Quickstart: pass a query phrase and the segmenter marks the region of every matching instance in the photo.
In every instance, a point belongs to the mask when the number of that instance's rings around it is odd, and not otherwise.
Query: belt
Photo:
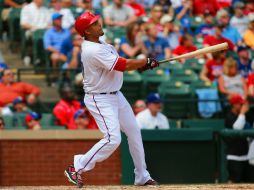
[[[114,95],[117,94],[118,91],[112,91],[114,92],[110,92],[96,93],[87,93],[85,94],[98,95],[108,95],[106,94],[110,95]]]

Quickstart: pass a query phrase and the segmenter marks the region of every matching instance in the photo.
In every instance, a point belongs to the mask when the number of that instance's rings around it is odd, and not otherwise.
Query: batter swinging
[[[121,141],[120,129],[127,135],[128,139],[129,148],[135,167],[135,185],[157,185],[157,182],[152,179],[146,168],[145,158],[141,134],[131,107],[123,95],[120,91],[123,81],[123,72],[133,70],[139,69],[143,71],[156,67],[159,65],[157,61],[151,58],[140,60],[125,59],[119,56],[115,48],[111,45],[99,40],[99,37],[103,35],[102,27],[98,21],[99,17],[87,12],[85,12],[76,19],[75,26],[77,32],[85,39],[82,45],[82,51],[81,56],[83,67],[84,84],[85,96],[84,101],[86,106],[95,119],[100,130],[105,136],[84,155],[74,155],[74,166],[70,166],[65,170],[65,174],[70,181],[80,187],[84,186],[80,174],[93,169],[96,163],[107,159],[117,148]]]

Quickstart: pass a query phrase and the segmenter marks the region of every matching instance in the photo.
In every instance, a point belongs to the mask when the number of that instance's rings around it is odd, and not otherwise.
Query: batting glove
[[[152,69],[159,66],[159,64],[157,60],[153,58],[147,58],[147,62],[145,66],[144,66],[139,69],[137,69],[141,72],[151,69]]]

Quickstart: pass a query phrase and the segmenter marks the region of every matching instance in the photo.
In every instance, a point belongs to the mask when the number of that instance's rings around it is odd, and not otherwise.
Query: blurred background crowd
[[[57,128],[80,129],[87,128],[92,129],[97,128],[96,124],[83,103],[82,77],[80,63],[82,39],[74,29],[75,18],[85,11],[101,16],[100,22],[103,26],[104,34],[101,38],[109,43],[113,44],[121,57],[142,59],[146,57],[151,57],[161,60],[209,46],[225,42],[229,43],[229,50],[191,59],[182,60],[161,65],[158,69],[142,73],[134,72],[124,72],[124,85],[122,90],[133,106],[135,114],[149,110],[148,114],[137,115],[138,121],[143,128],[170,128],[167,118],[177,120],[172,125],[182,126],[178,119],[195,118],[225,118],[232,106],[232,98],[238,97],[238,103],[244,100],[236,114],[240,113],[241,109],[246,110],[244,114],[251,110],[251,105],[254,95],[254,60],[254,2],[250,0],[133,0],[32,0],[1,0],[1,22],[0,26],[2,43],[6,44],[5,48],[16,54],[21,54],[22,64],[21,68],[14,68],[11,63],[7,63],[3,60],[0,66],[1,77],[0,88],[0,115],[5,118],[5,125],[10,126],[24,126],[28,128],[41,128],[41,125],[49,125]],[[43,91],[53,87],[60,100],[53,102],[51,106],[45,106],[41,93],[40,84],[31,84],[21,80],[22,73],[25,69],[30,70],[35,74],[44,74],[47,86]],[[144,124],[139,120],[146,120],[150,115],[155,124],[150,126],[151,122]],[[164,113],[163,118],[158,115],[161,111]],[[35,120],[33,127],[28,124]],[[157,124],[163,120],[162,124]]]
[[[0,0],[0,129],[30,129],[34,130],[45,129],[97,129],[97,125],[83,103],[84,92],[82,86],[83,77],[81,71],[81,45],[83,40],[74,29],[75,19],[86,10],[100,16],[100,22],[103,26],[104,34],[101,39],[115,46],[121,57],[141,59],[151,57],[161,60],[193,51],[200,48],[227,42],[229,46],[229,50],[206,55],[199,57],[162,64],[159,68],[141,73],[136,71],[124,72],[124,83],[121,90],[132,105],[139,127],[143,129],[155,129],[211,127],[215,130],[226,128],[240,130],[253,128],[254,118],[254,59],[254,0],[248,0],[31,0]],[[229,139],[227,152],[228,168],[230,174],[229,181],[234,182],[245,181],[246,173],[251,168],[253,174],[253,166],[248,168],[247,157],[248,152],[253,158],[254,146],[253,140],[251,152],[248,145],[252,141],[243,139]]]

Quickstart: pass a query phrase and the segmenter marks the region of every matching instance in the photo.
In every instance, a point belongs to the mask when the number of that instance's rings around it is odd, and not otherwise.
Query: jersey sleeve
[[[112,71],[114,67],[118,60],[119,56],[110,51],[106,49],[100,48],[94,55],[95,62],[96,66],[101,67],[110,71]]]

